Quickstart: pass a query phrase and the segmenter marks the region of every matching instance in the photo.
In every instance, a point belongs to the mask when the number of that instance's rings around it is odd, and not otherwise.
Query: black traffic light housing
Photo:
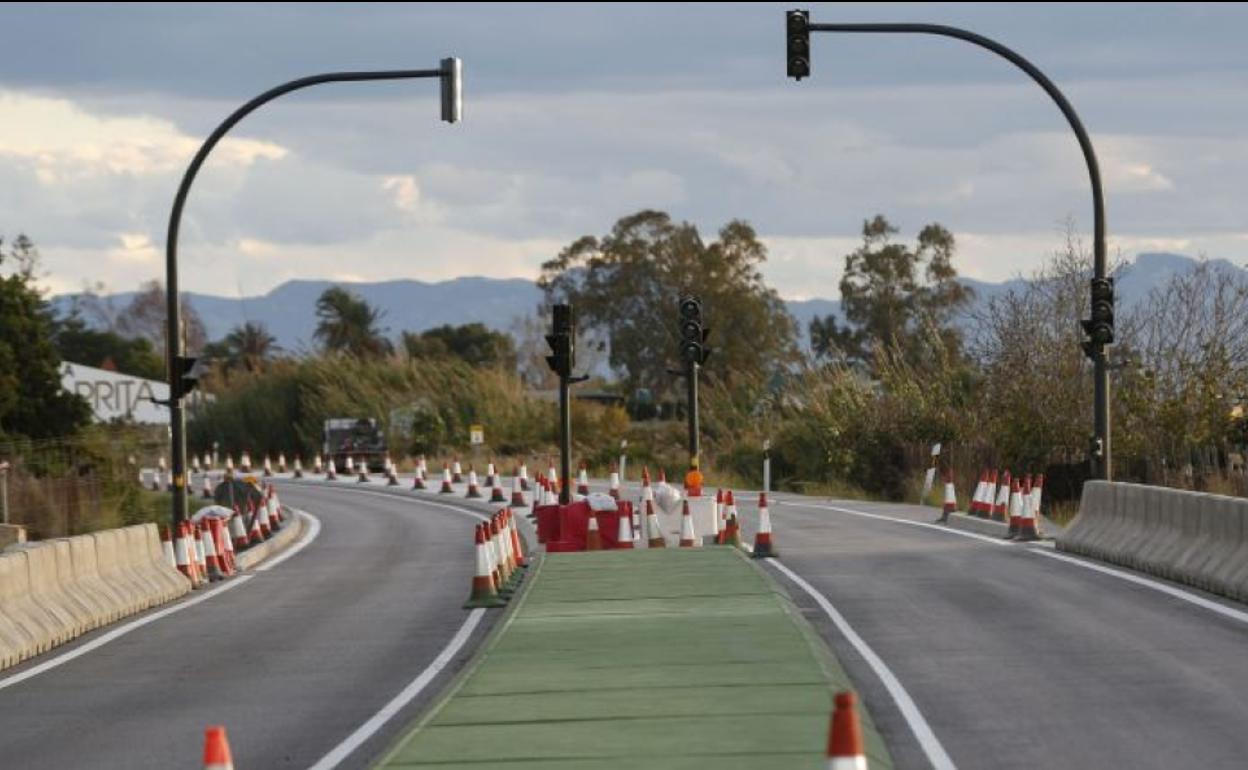
[[[181,398],[189,394],[198,387],[200,376],[197,366],[198,358],[189,356],[179,356],[174,359],[175,372],[177,376],[175,380],[176,393],[170,395],[174,398]]]
[[[712,350],[706,344],[711,330],[703,326],[702,307],[701,302],[697,297],[690,295],[681,298],[679,306],[680,334],[680,358],[687,364],[704,365]]]
[[[574,321],[571,306],[566,304],[558,304],[553,306],[552,332],[545,336],[552,353],[546,360],[552,371],[562,378],[570,378],[575,364],[574,333]]]
[[[786,14],[787,62],[787,76],[798,80],[810,76],[810,44],[809,11],[803,10],[790,10]]]
[[[1091,317],[1080,322],[1088,338],[1083,344],[1084,352],[1091,358],[1095,358],[1102,348],[1114,342],[1114,311],[1115,299],[1113,278],[1094,278],[1091,282]]]

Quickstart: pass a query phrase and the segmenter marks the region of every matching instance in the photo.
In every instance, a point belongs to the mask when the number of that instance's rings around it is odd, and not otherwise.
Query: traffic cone
[[[493,479],[490,502],[493,503],[506,503],[507,499],[501,485],[501,478],[494,474]]]
[[[602,550],[603,547],[596,512],[591,509],[589,513],[588,525],[586,537],[586,551],[595,551]]]
[[[956,490],[954,485],[952,472],[949,468],[944,471],[944,504],[942,514],[936,523],[947,523],[950,514],[957,511]]]
[[[206,471],[203,475],[202,497],[205,499],[212,499],[213,493],[210,474]]]
[[[285,474],[287,471],[287,466],[286,459],[284,453],[279,453],[277,464],[277,474]]]
[[[514,556],[515,563],[523,570],[529,566],[529,562],[523,551],[522,545],[514,519],[512,511],[509,508],[506,512],[509,523],[510,535]]]
[[[487,463],[485,486],[492,489],[495,485],[497,481],[496,475],[496,469],[494,463],[491,461]]]
[[[444,462],[441,485],[439,492],[441,494],[449,494],[453,493],[452,480],[452,473],[448,466]]]
[[[641,495],[641,499],[643,503],[647,501],[653,502],[654,496],[650,475],[648,470],[648,466],[643,466]]]
[[[681,536],[678,547],[685,548],[697,547],[697,538],[689,506],[688,500],[686,498],[683,502],[681,525]]]
[[[205,741],[203,753],[203,770],[234,770],[232,759],[225,728],[221,726],[211,726],[205,729]]]
[[[1008,514],[1009,516],[1009,528],[1005,539],[1014,539],[1020,531],[1022,510],[1022,502],[1020,484],[1018,479],[1013,479],[1011,485]]]
[[[980,517],[982,513],[982,508],[985,488],[987,481],[987,472],[981,469],[981,474],[971,499],[970,507],[967,512],[973,516]]]
[[[423,454],[418,457],[416,469],[422,479],[427,479],[427,462],[426,458]]]
[[[202,523],[197,529],[197,535],[204,552],[204,564],[208,578],[210,582],[219,582],[224,576],[219,561],[216,545],[212,535],[211,527]]]
[[[323,464],[321,454],[320,456],[319,452],[314,455],[314,460],[313,473],[316,475],[322,475],[323,471]]]
[[[546,475],[546,479],[551,490],[557,492],[559,487],[560,480],[552,459]]]
[[[262,471],[263,477],[273,477],[273,471],[271,461],[268,455],[266,454],[263,461]]]
[[[582,461],[579,468],[577,481],[576,494],[582,496],[587,496],[590,494],[586,463]]]
[[[470,596],[463,606],[467,608],[483,607],[488,608],[504,606],[505,602],[499,597],[492,573],[492,568],[485,533],[485,524],[481,523],[476,526],[475,533],[475,569]]]
[[[992,517],[998,482],[998,471],[995,469],[989,469],[988,476],[984,496],[981,505],[982,517],[988,519]]]
[[[617,549],[634,549],[633,535],[631,521],[631,516],[622,510],[619,509],[617,535]]]
[[[735,504],[734,492],[730,489],[725,492],[726,521],[723,539],[723,544],[740,549],[743,545],[741,537],[739,516]]]
[[[1026,477],[1022,492],[1022,514],[1020,518],[1018,534],[1015,539],[1020,542],[1032,542],[1040,540],[1035,509],[1035,492],[1030,477]]]
[[[462,467],[459,460],[455,459],[453,464],[452,473],[452,483],[463,483],[462,472]]]
[[[337,476],[335,460],[331,457],[328,460],[327,465],[326,476],[327,480],[336,480]]]
[[[192,473],[200,473],[200,462],[198,456],[191,454],[191,467],[190,469]]]
[[[722,544],[724,539],[725,523],[723,514],[724,512],[723,502],[724,504],[723,489],[717,489],[713,507],[714,517],[716,528],[715,538],[714,542],[717,544]]]
[[[620,479],[617,466],[613,462],[610,467],[609,484],[609,495],[618,501],[620,497]]]
[[[245,451],[241,454],[240,463],[240,469],[245,473],[250,473],[252,469],[251,457],[249,452]]]
[[[172,569],[178,568],[175,552],[168,525],[164,525],[161,530],[161,543],[163,556]]]
[[[766,492],[760,492],[759,501],[759,523],[754,542],[752,554],[753,558],[774,558],[777,554],[773,543],[771,523],[766,496]]]
[[[425,470],[418,464],[414,477],[412,489],[415,490],[426,490]]]
[[[666,541],[661,529],[654,507],[654,502],[652,498],[644,501],[646,513],[646,528],[649,534],[648,543],[649,548],[666,548]]]
[[[193,540],[190,533],[189,522],[183,521],[179,528],[175,542],[175,555],[178,570],[190,580],[193,588],[199,587],[200,579],[196,564]]]
[[[369,475],[367,462],[364,458],[360,458],[356,463],[356,467],[358,471],[357,479],[357,483],[368,482],[369,480]]]
[[[399,482],[397,474],[397,469],[392,460],[389,464],[387,486],[399,486]]]
[[[526,492],[530,491],[530,484],[528,474],[527,464],[521,463],[516,475],[519,477],[520,483],[520,488],[522,492]]]
[[[232,455],[227,453],[225,463],[225,470],[227,473],[232,475],[235,466],[233,460]]]
[[[1038,533],[1041,519],[1041,511],[1042,491],[1044,479],[1044,474],[1038,474],[1033,483],[1032,489],[1033,503],[1032,507]]]
[[[293,474],[295,479],[303,479],[303,470],[300,457],[296,455],[294,462]]]
[[[521,476],[513,476],[512,485],[512,489],[510,505],[513,507],[529,507],[524,495],[524,493]]]
[[[856,697],[853,692],[844,691],[836,694],[834,698],[834,708],[831,718],[827,749],[828,770],[867,770],[867,760],[864,750],[859,717],[856,710]]]
[[[236,551],[245,549],[249,545],[247,531],[243,518],[237,506],[233,508],[233,514],[230,519],[230,532],[233,544]]]
[[[208,582],[211,578],[207,568],[207,556],[201,528],[197,526],[193,526],[192,542],[195,556],[194,559],[197,573],[198,573],[202,582]]]
[[[466,495],[466,498],[472,499],[481,498],[482,495],[478,487],[478,480],[474,469],[470,466],[468,477],[468,487]]]
[[[237,572],[234,549],[228,528],[226,523],[218,519],[213,519],[220,533],[220,538],[216,541],[222,549],[223,567],[224,571],[227,576],[231,576]]]
[[[355,475],[355,464],[353,459],[350,455],[346,455],[344,462],[344,473],[348,475]]]
[[[507,554],[511,547],[504,545],[499,514],[491,517],[488,527],[489,543],[493,550],[494,559],[498,569],[500,584],[500,593],[511,594],[514,590],[514,572]]]
[[[249,533],[249,545],[256,545],[264,542],[266,538],[261,525],[261,517],[250,502],[248,502],[248,514],[250,522]]]
[[[1010,495],[1011,483],[1011,475],[1009,470],[1005,470],[1001,476],[996,491],[996,499],[991,514],[991,518],[996,521],[1003,522],[1007,522],[1008,507]]]

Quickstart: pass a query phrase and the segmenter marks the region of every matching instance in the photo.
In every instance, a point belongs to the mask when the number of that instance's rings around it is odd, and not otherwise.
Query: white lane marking
[[[148,624],[186,609],[240,586],[253,578],[254,574],[237,575],[229,581],[192,598],[157,611],[110,630],[99,637],[68,651],[40,663],[26,670],[0,680],[0,690],[15,685],[60,666],[99,648]],[[266,570],[280,563],[308,545],[320,533],[320,521],[315,517],[300,511],[310,521],[310,527],[297,544],[277,558],[253,569],[252,573]]]
[[[1240,622],[1248,623],[1248,613],[1239,610],[1163,582],[1112,567],[1102,565],[1056,552],[1054,543],[1049,542],[1028,543],[1021,551],[1049,558],[1123,580],[1158,592]],[[938,532],[970,538],[998,546],[1022,546],[1011,542],[974,533],[950,529],[943,526],[827,505],[786,502],[778,502],[782,505],[824,509],[864,517],[927,528]]]
[[[298,541],[284,552],[254,568],[252,572],[261,572],[266,571],[282,563],[295,555],[308,545],[319,535],[321,528],[321,523],[318,518],[303,511],[297,511],[297,514],[304,518],[307,528]]]
[[[958,530],[934,523],[923,522],[829,505],[783,501],[776,501],[775,504],[784,506],[830,510],[856,516],[880,520],[928,529],[948,534],[977,540],[997,546],[1004,546],[1008,547],[1014,545],[1011,541],[975,533]]]
[[[330,770],[336,767],[376,733],[404,707],[422,692],[454,658],[464,646],[484,615],[485,610],[479,608],[471,611],[457,632],[442,651],[420,674],[392,699],[344,740],[314,764],[309,770]]]
[[[1110,576],[1151,589],[1242,623],[1248,623],[1248,613],[1219,603],[1170,585],[1122,570],[1090,562],[1046,549],[1027,549],[1029,552]]]
[[[115,628],[99,637],[19,673],[0,680],[0,690],[12,686],[69,662],[155,621],[199,604],[221,594],[234,589],[252,579],[253,575],[241,575],[192,599],[165,608]]]
[[[855,631],[826,597],[785,565],[772,559],[766,559],[766,563],[779,571],[812,597],[841,633],[864,659],[884,685],[906,721],[932,766],[936,770],[957,770],[955,765],[908,693],[891,670],[866,642]]]

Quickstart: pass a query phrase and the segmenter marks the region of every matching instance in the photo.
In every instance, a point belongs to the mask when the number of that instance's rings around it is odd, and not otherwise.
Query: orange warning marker
[[[586,537],[586,551],[592,551],[602,550],[602,541],[596,512],[590,509]]]
[[[632,526],[631,523],[631,516],[623,510],[619,510],[618,515],[617,542],[616,549],[634,549]]]
[[[834,698],[834,707],[829,730],[827,750],[827,770],[867,770],[867,761],[864,749],[860,723],[856,708],[856,697],[853,692],[844,691],[836,694]]]
[[[481,523],[475,527],[475,568],[470,597],[464,604],[464,608],[488,607],[502,607],[505,603],[498,595],[494,579],[485,533],[486,524]]]
[[[214,725],[205,729],[205,741],[203,755],[203,770],[234,770],[231,753],[224,726]]]
[[[689,506],[688,500],[686,498],[683,502],[681,524],[681,538],[678,546],[682,548],[691,547],[697,546],[697,538]]]
[[[648,542],[648,548],[666,548],[666,541],[664,537],[655,511],[653,497],[644,501],[646,516],[646,528],[649,533]]]
[[[759,523],[754,542],[752,553],[753,558],[773,558],[777,555],[772,538],[772,530],[766,496],[766,492],[760,492],[759,501]]]

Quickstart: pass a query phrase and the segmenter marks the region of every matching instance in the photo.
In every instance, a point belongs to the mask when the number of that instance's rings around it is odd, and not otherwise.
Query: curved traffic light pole
[[[963,40],[995,53],[1018,67],[1046,92],[1058,107],[1076,136],[1086,164],[1092,192],[1094,228],[1094,272],[1092,293],[1096,295],[1098,286],[1107,278],[1106,234],[1104,195],[1098,161],[1090,137],[1073,107],[1060,90],[1044,73],[1021,55],[997,41],[967,30],[945,25],[918,23],[808,23],[808,12],[790,12],[787,20],[790,43],[790,74],[798,78],[809,74],[809,59],[799,63],[805,70],[795,75],[793,69],[794,13],[801,14],[802,22],[796,22],[799,34],[802,26],[808,32],[927,34]],[[1112,478],[1111,433],[1109,411],[1110,390],[1105,340],[1093,335],[1086,348],[1094,366],[1094,433],[1091,451],[1094,477],[1108,480]],[[1112,316],[1106,331],[1112,341]]]
[[[442,119],[453,124],[461,118],[461,64],[458,58],[446,58],[437,69],[334,72],[299,78],[275,87],[255,97],[234,111],[210,134],[193,157],[182,178],[175,196],[169,222],[166,243],[166,265],[167,363],[171,433],[172,520],[175,527],[187,517],[186,441],[183,399],[188,392],[184,379],[194,361],[185,357],[182,342],[178,278],[177,247],[183,209],[192,184],[207,157],[225,135],[246,116],[270,101],[294,91],[326,83],[441,78]]]

